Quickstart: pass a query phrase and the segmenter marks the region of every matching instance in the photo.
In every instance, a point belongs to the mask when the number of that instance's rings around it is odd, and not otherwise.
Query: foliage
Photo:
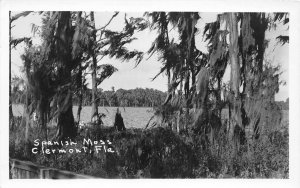
[[[289,23],[289,13],[275,13],[273,19],[272,26],[276,28],[278,23],[278,22],[283,24],[284,25],[288,25]],[[287,35],[280,35],[275,38],[279,41],[277,42],[281,43],[283,45],[287,43],[289,43],[289,36]]]
[[[30,155],[25,155],[23,147],[25,143],[20,142],[16,135],[21,135],[21,128],[17,131],[10,134],[10,157],[24,160],[28,160],[46,166],[104,178],[234,178],[288,178],[289,169],[288,166],[288,128],[276,129],[264,132],[255,143],[254,157],[252,159],[248,153],[246,148],[243,144],[237,154],[231,145],[223,129],[221,130],[213,143],[191,132],[178,135],[167,128],[157,128],[144,130],[138,129],[129,129],[120,132],[111,127],[101,127],[95,124],[77,136],[74,141],[78,143],[77,147],[81,147],[83,138],[89,138],[93,140],[110,140],[115,153],[105,153],[105,152],[54,154],[49,155],[43,154],[32,154],[30,149],[33,147],[33,140],[41,134],[34,129],[30,129],[31,141],[28,146]],[[50,134],[55,134],[55,129],[49,129]],[[66,149],[70,146],[62,146]],[[91,145],[90,149],[94,149]]]

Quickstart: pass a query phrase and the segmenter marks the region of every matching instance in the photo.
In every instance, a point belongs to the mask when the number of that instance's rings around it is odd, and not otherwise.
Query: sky
[[[137,87],[146,88],[152,88],[167,92],[167,77],[163,74],[152,81],[152,79],[159,71],[162,64],[158,60],[157,54],[155,54],[148,59],[149,55],[145,54],[143,61],[136,67],[134,61],[125,62],[115,59],[111,59],[107,57],[103,58],[100,63],[107,64],[107,63],[112,64],[118,69],[118,72],[114,73],[111,77],[105,80],[99,87],[105,90],[110,90],[113,86],[116,90],[120,88],[129,89],[133,89]],[[276,100],[286,100],[289,96],[289,92],[288,88],[289,84],[289,70],[288,66],[289,58],[289,49],[288,44],[284,45],[277,44],[276,37],[282,34],[288,34],[287,27],[277,27],[275,31],[274,29],[266,31],[266,39],[269,40],[269,45],[265,53],[266,58],[270,60],[275,65],[280,65],[283,72],[280,78],[286,82],[286,86],[281,86],[279,92],[275,97]],[[21,18],[13,22],[14,27],[12,29],[12,38],[27,37],[33,37],[33,44],[39,44],[40,41],[37,35],[33,36],[31,29],[33,24],[37,25],[41,25],[41,16],[37,14],[30,14],[29,16]],[[130,50],[136,49],[140,51],[147,52],[155,38],[157,33],[148,29],[145,30],[134,35],[137,39],[127,46]],[[198,22],[197,27],[200,31],[196,37],[196,47],[203,52],[207,52],[206,41],[205,43],[202,36],[204,25],[207,23],[215,21],[217,17],[217,13],[200,13],[201,18]],[[24,45],[22,44],[12,50],[12,75],[22,76],[20,69],[21,69],[22,61],[20,57],[24,51]],[[97,28],[104,26],[114,13],[112,12],[95,12],[96,29]],[[125,12],[120,12],[118,16],[114,19],[106,29],[121,31],[124,25]],[[140,17],[144,14],[140,12],[130,12],[125,14],[127,14],[127,18],[134,17]],[[225,71],[224,81],[229,80],[230,69]],[[176,31],[172,29],[170,36],[176,40],[177,38]],[[91,80],[89,76],[88,80],[89,84]]]

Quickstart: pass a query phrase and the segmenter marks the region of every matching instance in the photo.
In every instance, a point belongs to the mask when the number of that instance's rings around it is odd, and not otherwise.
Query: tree
[[[14,128],[14,123],[12,107],[11,92],[11,55],[11,51],[12,47],[16,47],[19,43],[23,42],[30,43],[30,38],[26,37],[17,39],[12,39],[11,32],[12,27],[12,22],[16,20],[21,17],[29,15],[32,11],[28,11],[22,12],[13,16],[11,16],[11,11],[9,11],[9,48],[9,113],[10,125],[10,129],[13,130]]]
[[[173,65],[172,66],[171,56],[167,56],[167,51],[170,44],[169,39],[169,33],[168,26],[169,22],[167,13],[165,12],[152,12],[150,13],[146,13],[144,14],[148,17],[152,19],[152,21],[150,25],[150,29],[152,30],[157,29],[158,31],[158,35],[157,37],[148,51],[150,55],[149,59],[155,52],[161,53],[161,59],[163,60],[164,66],[161,70],[159,74],[155,77],[154,76],[154,80],[157,76],[165,71],[168,78],[168,90],[169,90],[171,82],[171,69]]]
[[[67,138],[73,138],[76,134],[76,128],[74,123],[74,119],[72,111],[72,70],[74,70],[82,60],[82,52],[80,51],[72,54],[72,50],[76,49],[79,35],[74,35],[75,31],[75,27],[79,27],[80,25],[71,26],[71,20],[77,15],[70,17],[75,13],[67,12],[44,12],[42,31],[41,35],[43,42],[40,47],[28,46],[28,47],[23,56],[25,71],[28,82],[28,97],[30,93],[32,101],[31,103],[27,103],[27,107],[31,106],[35,108],[39,115],[39,120],[46,139],[47,139],[47,135],[46,124],[50,119],[57,118],[57,132],[56,136],[59,141]]]
[[[58,81],[57,102],[58,113],[57,117],[58,121],[57,126],[58,128],[56,136],[59,140],[62,140],[69,137],[74,139],[76,132],[72,110],[72,104],[71,81],[71,76],[72,66],[74,66],[73,58],[72,57],[71,50],[68,44],[72,43],[73,35],[70,35],[72,31],[70,23],[71,19],[71,12],[57,12],[50,18],[57,20],[56,32],[53,37],[54,37],[55,44],[48,44],[53,45],[54,49],[55,56],[57,67],[58,67],[57,72]],[[52,24],[48,26],[53,26]]]
[[[261,129],[261,114],[269,101],[269,97],[274,97],[276,91],[276,86],[282,83],[278,79],[278,68],[267,65],[264,61],[264,52],[268,43],[265,39],[265,32],[271,25],[270,18],[263,13],[224,13],[219,15],[217,21],[206,25],[204,32],[206,35],[206,40],[209,40],[209,54],[210,58],[209,63],[211,68],[212,78],[216,76],[219,82],[223,75],[229,59],[231,69],[229,94],[227,94],[229,107],[230,125],[229,137],[237,141],[241,133],[235,134],[234,130],[238,128],[245,133],[249,151],[253,145],[252,143],[258,130]],[[220,29],[220,25],[225,22],[227,27],[223,30]],[[274,82],[269,82],[266,75],[273,80]],[[229,33],[229,41],[225,38]],[[276,14],[278,18],[284,16]],[[218,83],[218,88],[222,84]],[[288,21],[283,22],[288,24]],[[238,27],[240,24],[240,30]]]
[[[77,39],[73,41],[72,56],[77,56],[75,55],[83,54],[83,51],[86,51],[87,47],[89,44],[88,35],[87,24],[86,20],[82,18],[82,13],[80,10],[77,14],[76,22],[77,26],[75,29],[74,38],[76,38]],[[77,121],[79,122],[80,120],[80,116],[82,108],[83,98],[83,92],[87,90],[87,86],[86,82],[85,75],[84,73],[88,65],[88,63],[84,63],[85,59],[83,59],[82,62],[78,63],[78,67],[74,70],[74,82],[75,92],[77,96],[78,100]]]
[[[84,66],[82,63],[79,63],[77,68],[73,71],[74,73],[73,78],[74,76],[74,86],[75,90],[74,92],[76,95],[76,99],[78,107],[77,114],[77,121],[79,122],[80,120],[82,107],[84,102],[84,93],[88,90],[85,76],[86,74],[86,69],[88,65],[88,63],[87,62]],[[87,95],[86,97],[88,97]]]
[[[185,73],[184,93],[185,93],[186,112],[185,117],[186,119],[185,124],[186,122],[185,128],[186,128],[188,124],[189,114],[189,110],[192,100],[195,89],[196,76],[195,61],[198,52],[195,46],[195,37],[197,30],[196,25],[198,21],[200,18],[199,14],[196,12],[184,12],[186,13],[181,13],[179,18],[177,21],[177,15],[174,16],[175,19],[172,20],[172,22],[178,24],[179,31],[180,35],[180,44],[182,48],[186,50],[183,55],[185,64],[185,69],[187,70]],[[190,85],[190,78],[192,82]]]
[[[160,74],[166,71],[166,73],[168,76],[168,95],[164,103],[164,105],[168,103],[171,99],[174,100],[175,98],[175,91],[179,84],[184,86],[180,88],[179,94],[184,93],[185,99],[185,105],[186,111],[185,116],[186,118],[185,125],[186,128],[188,123],[189,110],[194,94],[196,82],[196,76],[200,69],[200,65],[196,65],[196,62],[200,62],[199,58],[201,53],[195,46],[195,36],[197,32],[196,24],[200,17],[197,12],[171,12],[167,13],[163,12],[154,12],[152,13],[148,13],[147,15],[152,18],[152,28],[158,29],[158,35],[149,51],[149,53],[157,52],[161,54],[160,58],[163,62],[163,66],[158,74],[154,78],[154,79]],[[180,42],[179,44],[174,43],[173,41],[169,42],[169,34],[168,26],[169,24],[178,29]],[[184,89],[184,92],[181,92],[181,89]],[[171,71],[172,73],[172,79],[171,76]],[[184,85],[181,83],[184,82]]]
[[[112,59],[114,57],[123,61],[127,61],[131,59],[135,58],[137,65],[142,61],[143,53],[136,50],[130,51],[124,46],[129,43],[136,39],[132,37],[136,30],[140,31],[146,28],[147,23],[141,18],[132,18],[128,21],[125,13],[125,26],[122,32],[118,32],[112,31],[105,29],[111,22],[119,13],[117,12],[112,16],[108,23],[99,29],[95,28],[94,14],[95,13],[91,12],[91,18],[93,33],[93,39],[92,50],[89,52],[93,59],[92,70],[92,113],[91,118],[93,122],[94,116],[96,121],[98,118],[98,100],[96,91],[98,86],[103,82],[103,80],[111,76],[111,75],[118,70],[114,66],[107,64],[98,65],[99,62],[103,57],[108,56]],[[96,34],[99,30],[100,33],[99,40],[96,39]],[[97,77],[97,71],[101,71],[100,76],[101,77]],[[99,54],[101,57],[98,62],[97,58]]]
[[[98,100],[96,99],[97,97],[97,84],[96,80],[97,68],[97,58],[96,51],[92,51],[96,49],[92,49],[91,55],[92,57],[92,102],[92,108],[91,121],[94,122],[98,122]],[[92,25],[92,29],[94,30],[92,33],[93,40],[94,42],[94,47],[96,44],[96,32],[94,16],[94,12],[91,12],[90,14]],[[113,19],[114,15],[112,18]],[[101,36],[100,39],[101,41]],[[96,118],[95,120],[93,119]]]
[[[11,46],[9,49],[9,111],[10,127],[12,131],[14,128],[13,113],[12,109],[11,94]],[[11,41],[11,11],[9,11],[9,19],[10,17],[9,26],[9,41]]]

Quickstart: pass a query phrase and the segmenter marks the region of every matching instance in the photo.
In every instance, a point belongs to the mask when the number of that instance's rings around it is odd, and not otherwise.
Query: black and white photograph
[[[291,71],[290,43],[292,15],[289,11],[226,11],[206,11],[195,8],[189,11],[167,10],[140,10],[88,10],[84,7],[80,10],[29,10],[9,9],[4,13],[9,20],[3,35],[10,42],[0,44],[8,49],[6,64],[8,68],[7,89],[4,95],[8,95],[7,105],[1,105],[8,117],[6,138],[8,146],[8,171],[4,171],[10,180],[17,179],[274,179],[290,179],[290,99]]]

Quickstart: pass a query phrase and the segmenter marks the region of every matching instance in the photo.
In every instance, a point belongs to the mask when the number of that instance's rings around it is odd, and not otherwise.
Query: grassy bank
[[[112,127],[100,127],[95,125],[81,131],[76,138],[72,141],[77,143],[76,147],[83,151],[82,147],[86,147],[87,152],[75,153],[56,153],[52,154],[32,153],[32,148],[36,148],[34,140],[40,139],[40,134],[36,128],[29,130],[30,140],[26,145],[24,141],[24,131],[22,127],[10,133],[10,157],[24,160],[28,160],[41,165],[75,172],[103,178],[234,178],[288,178],[289,173],[288,156],[288,131],[287,127],[263,133],[255,142],[253,149],[250,153],[245,145],[241,145],[237,153],[232,147],[225,133],[221,131],[216,140],[212,143],[208,143],[200,136],[195,134],[191,131],[179,134],[173,132],[166,128],[155,128],[147,130],[137,129],[132,128],[122,132],[116,132]],[[83,139],[91,139],[92,141],[109,140],[111,144],[105,146],[115,152],[95,151],[95,145],[83,143]],[[61,147],[47,145],[42,149],[63,149],[67,150],[73,147],[68,144]],[[54,136],[55,131],[52,127],[49,131],[50,137]],[[41,143],[37,148],[41,151]]]

